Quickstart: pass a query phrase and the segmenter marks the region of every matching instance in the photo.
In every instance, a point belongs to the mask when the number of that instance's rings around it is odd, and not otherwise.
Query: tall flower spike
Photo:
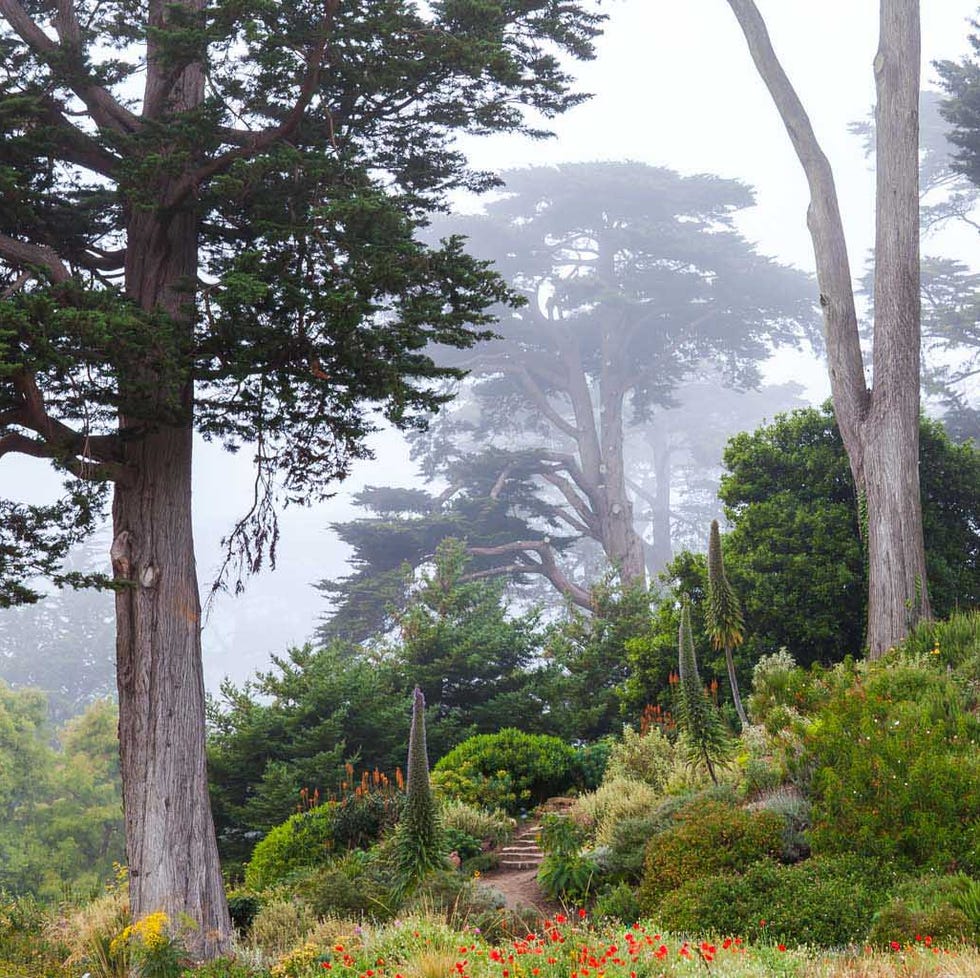
[[[728,676],[735,707],[741,724],[744,728],[748,722],[740,697],[732,650],[743,642],[744,622],[737,597],[725,574],[718,521],[713,519],[710,530],[708,554],[708,583],[705,609],[706,631],[715,649],[724,649]]]

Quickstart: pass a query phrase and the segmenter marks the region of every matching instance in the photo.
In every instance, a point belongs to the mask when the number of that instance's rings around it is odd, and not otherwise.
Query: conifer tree
[[[691,624],[689,598],[683,596],[679,632],[679,674],[677,716],[679,726],[683,735],[682,748],[690,765],[704,764],[713,782],[718,783],[714,766],[727,760],[731,753],[731,741],[720,715],[702,685],[698,670]]]
[[[743,642],[744,622],[738,599],[725,574],[718,521],[714,519],[711,524],[708,553],[708,583],[705,613],[707,633],[715,649],[724,649],[727,670],[735,708],[742,726],[746,726],[748,722],[740,697],[732,650]]]

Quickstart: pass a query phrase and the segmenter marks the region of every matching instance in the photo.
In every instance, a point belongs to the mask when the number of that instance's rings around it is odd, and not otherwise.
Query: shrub
[[[259,911],[253,921],[249,936],[250,945],[260,949],[268,956],[282,955],[295,946],[311,932],[315,924],[313,911],[302,902],[284,898],[267,902]]]
[[[717,802],[706,802],[690,806],[679,813],[676,825],[650,840],[645,855],[643,878],[639,893],[640,905],[649,913],[655,912],[665,894],[680,887],[686,882],[724,872],[743,872],[754,863],[777,856],[782,848],[783,821],[778,815],[764,811],[753,813]]]
[[[972,872],[980,868],[980,749],[980,719],[964,709],[961,693],[952,679],[929,668],[890,664],[869,669],[866,677],[856,676],[851,687],[836,691],[817,715],[806,740],[814,770],[812,785],[813,827],[810,834],[814,853],[838,854],[850,852],[883,862],[894,861],[904,869],[929,868],[943,871],[955,866]]]
[[[677,760],[675,747],[655,725],[641,735],[629,726],[624,726],[621,740],[613,744],[603,781],[629,779],[641,781],[662,793],[674,772]]]
[[[663,928],[681,932],[708,933],[736,933],[750,939],[769,939],[791,945],[841,946],[863,941],[876,910],[887,897],[887,881],[876,865],[852,857],[840,858],[816,858],[788,867],[767,861],[757,863],[741,875],[727,874],[688,880],[672,892],[665,895],[658,908],[657,919]]]
[[[263,900],[256,894],[246,889],[237,889],[228,893],[227,898],[229,912],[231,920],[237,931],[244,934],[248,931],[255,917],[261,908]]]
[[[489,811],[452,798],[443,802],[440,809],[440,817],[447,832],[458,832],[492,847],[498,847],[506,843],[514,833],[515,821],[500,810]]]
[[[869,936],[869,943],[887,947],[893,940],[904,945],[918,937],[930,936],[933,943],[941,944],[965,940],[980,943],[980,882],[960,873],[944,875],[931,874],[901,882],[895,887],[890,901],[882,907],[876,915]]]
[[[612,846],[616,830],[620,822],[629,819],[642,819],[653,811],[662,799],[662,795],[652,786],[646,782],[627,777],[621,776],[606,779],[595,792],[583,796],[576,801],[573,813],[579,819],[591,825],[596,845]]]
[[[338,803],[330,801],[294,815],[273,829],[257,844],[245,869],[245,885],[248,890],[260,891],[285,880],[299,871],[322,865],[332,858],[335,846],[333,833]]]
[[[572,747],[554,736],[528,734],[509,727],[495,734],[477,735],[464,741],[438,761],[434,769],[432,781],[434,786],[450,797],[487,808],[501,808],[513,816],[542,802],[570,786],[574,776],[576,754]]]
[[[568,903],[583,903],[596,886],[599,868],[595,860],[581,852],[586,838],[582,829],[569,817],[551,814],[543,816],[539,844],[545,854],[537,875],[538,884],[550,898]]]
[[[353,851],[314,871],[297,883],[293,892],[319,917],[331,916],[360,918],[369,917],[375,920],[384,920],[390,916],[396,902],[384,880],[387,868],[379,865],[377,860],[362,851]]]
[[[628,926],[640,919],[642,912],[633,888],[624,882],[620,882],[599,896],[594,906],[593,913],[595,917],[615,920]]]

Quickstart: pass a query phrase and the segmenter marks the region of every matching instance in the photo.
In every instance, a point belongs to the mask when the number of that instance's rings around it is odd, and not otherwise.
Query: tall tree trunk
[[[865,489],[868,514],[869,590],[868,647],[873,658],[900,639],[920,617],[929,617],[919,477],[920,347],[919,162],[920,37],[918,0],[881,0],[879,49],[874,64],[877,93],[876,124],[876,174],[875,311],[873,364],[873,403],[863,426]]]
[[[117,672],[121,763],[131,910],[134,920],[163,909],[175,925],[188,918],[196,927],[187,937],[193,955],[206,959],[229,950],[231,929],[221,876],[208,792],[205,747],[205,707],[200,634],[200,607],[191,526],[191,427],[163,428],[134,442],[127,450],[127,460],[135,476],[130,484],[117,486],[113,508],[114,537],[113,564],[117,575],[133,583],[117,592]]]
[[[175,926],[189,919],[196,929],[184,936],[194,957],[208,960],[230,949],[232,931],[223,886],[207,785],[200,604],[192,530],[193,383],[185,363],[153,363],[149,353],[141,371],[120,381],[123,406],[120,419],[126,466],[132,477],[116,484],[113,506],[113,567],[116,577],[130,582],[116,596],[120,752],[131,910],[134,920],[156,911],[165,911]],[[198,267],[198,218],[193,198],[175,208],[131,205],[127,215],[126,292],[141,309],[167,315],[189,350],[193,338],[194,300]],[[200,106],[204,91],[203,70],[192,62],[175,81],[167,64],[158,62],[151,38],[144,103],[146,114],[177,113]],[[164,163],[153,191],[154,200],[166,201],[173,185]],[[167,10],[159,0],[150,0],[149,22],[159,28]],[[200,8],[199,0],[182,5]]]
[[[652,544],[648,551],[648,570],[651,575],[659,574],[673,558],[671,534],[671,454],[669,433],[663,425],[654,423],[649,440],[653,453],[655,478],[651,520]]]
[[[816,139],[807,114],[773,51],[765,24],[753,0],[727,0],[741,25],[757,68],[771,94],[809,181],[811,198],[807,219],[813,241],[826,330],[830,376],[835,411],[857,489],[866,502],[868,515],[869,590],[868,651],[873,659],[904,638],[915,619],[929,616],[918,473],[919,367],[920,329],[919,313],[918,110],[920,46],[918,0],[881,0],[880,44],[874,65],[877,88],[877,210],[873,390],[869,391],[865,380],[847,250],[831,168]]]

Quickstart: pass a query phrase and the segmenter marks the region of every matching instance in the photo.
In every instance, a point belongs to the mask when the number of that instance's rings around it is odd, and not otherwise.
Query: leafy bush
[[[657,920],[665,929],[681,932],[706,933],[736,933],[750,939],[768,938],[790,945],[840,946],[863,941],[876,910],[887,897],[887,880],[875,865],[852,857],[838,858],[814,858],[787,868],[771,861],[758,862],[740,875],[731,874],[689,879],[672,892],[665,894],[657,910]]]
[[[390,878],[389,867],[369,853],[355,850],[311,872],[296,884],[292,892],[304,902],[319,917],[367,917],[377,920],[388,919],[397,902],[390,892]]]
[[[290,877],[298,871],[322,865],[332,858],[335,846],[333,833],[338,803],[326,802],[312,809],[298,813],[274,828],[256,845],[251,858],[245,869],[245,887],[251,890],[261,891]]]
[[[626,779],[626,778],[643,782],[660,792],[664,790],[674,772],[677,760],[675,747],[655,725],[641,735],[629,726],[624,726],[621,740],[613,744],[603,781]]]
[[[648,783],[628,777],[615,777],[606,779],[596,791],[582,796],[576,801],[573,811],[576,818],[592,827],[592,833],[597,845],[607,846],[612,845],[616,827],[623,821],[629,819],[641,819],[650,814],[662,800],[662,795]]]
[[[513,836],[515,821],[501,811],[490,811],[453,799],[443,801],[440,810],[440,818],[447,833],[458,832],[494,847],[498,847],[506,843]]]
[[[932,874],[902,882],[895,887],[890,901],[881,908],[875,916],[868,939],[873,945],[888,946],[893,941],[904,944],[918,937],[931,937],[932,943],[943,944],[961,940],[980,941],[980,882],[959,873],[946,875]]]
[[[585,837],[583,829],[570,818],[552,814],[543,816],[539,844],[545,854],[537,875],[537,881],[542,890],[553,900],[580,903],[584,902],[596,886],[599,868],[595,860],[582,853]]]
[[[260,896],[246,889],[237,889],[228,893],[227,898],[229,913],[233,924],[240,933],[247,933],[255,917],[263,904]]]
[[[676,825],[650,840],[646,850],[643,877],[638,896],[640,904],[646,912],[655,915],[665,895],[689,882],[724,872],[744,872],[754,863],[777,856],[782,849],[783,819],[771,812],[763,811],[754,813],[718,802],[704,802],[689,806],[678,814]]]
[[[574,779],[576,754],[573,748],[558,738],[546,735],[528,734],[512,728],[506,728],[495,734],[478,735],[464,741],[439,760],[433,770],[432,785],[444,794],[473,805],[502,809],[513,815],[518,815],[522,808],[530,808],[569,787]]]
[[[980,870],[980,758],[980,719],[964,708],[962,694],[953,680],[932,668],[886,664],[855,677],[852,687],[837,690],[817,715],[806,740],[814,770],[812,785],[813,825],[810,835],[814,853],[837,854],[851,852],[883,862],[893,861],[904,868]]]
[[[620,882],[599,896],[594,906],[593,913],[595,917],[616,920],[625,925],[630,925],[640,919],[642,912],[633,888],[624,882]]]
[[[266,902],[254,918],[249,936],[249,945],[260,949],[268,956],[284,954],[310,933],[315,925],[315,918],[312,910],[302,902],[289,898],[281,898]]]

